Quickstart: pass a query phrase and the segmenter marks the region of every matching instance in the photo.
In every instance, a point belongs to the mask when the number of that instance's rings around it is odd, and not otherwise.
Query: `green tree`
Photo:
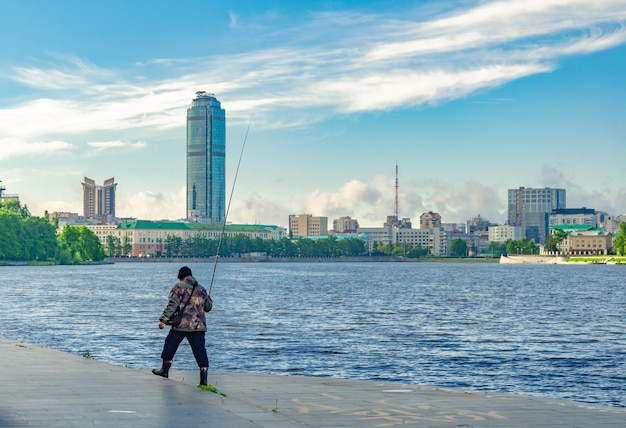
[[[292,240],[287,237],[283,237],[283,238],[277,241],[271,240],[267,245],[268,251],[267,249],[267,253],[273,257],[296,257],[297,255],[298,249],[296,245]]]
[[[558,246],[563,240],[567,238],[568,233],[560,229],[554,229],[552,233],[547,239],[544,249],[551,252],[558,252]]]
[[[83,257],[87,260],[96,261],[100,261],[104,259],[105,255],[104,249],[99,239],[95,233],[86,227],[83,226],[79,228],[80,237],[80,241],[82,245],[83,249]]]
[[[497,242],[495,241],[491,241],[489,245],[489,254],[491,254],[493,258],[498,258],[504,253],[506,253],[506,243]]]
[[[58,238],[59,245],[62,246],[63,250],[67,249],[74,263],[78,263],[84,261],[100,261],[104,259],[105,253],[99,240],[96,234],[83,225],[79,227],[66,225]]]
[[[122,240],[122,244],[121,251],[123,256],[127,256],[131,255],[132,251],[132,245],[130,242],[130,238],[126,235],[125,235]]]
[[[537,254],[539,249],[538,248],[533,241],[519,240],[512,240],[507,243],[507,248],[506,248],[508,255],[528,255]]]
[[[376,241],[378,242],[374,242],[373,248],[373,252],[376,253],[388,255],[391,255],[393,250],[393,244],[389,243],[390,244],[386,244]]]
[[[398,242],[394,247],[390,254],[393,256],[400,257],[407,256],[407,254],[411,252],[412,247],[413,246],[408,243],[404,242]]]
[[[314,248],[315,244],[313,240],[308,238],[301,238],[296,241],[296,245],[298,249],[298,255],[301,257],[311,257],[315,256],[315,250]]]
[[[66,243],[59,243],[58,245],[57,260],[59,264],[64,265],[68,265],[73,263],[73,260],[72,255],[68,246]]]
[[[120,249],[120,240],[119,238],[112,235],[108,235],[106,238],[106,245],[107,249],[108,257],[114,257],[118,255],[119,255]]]
[[[30,217],[31,215],[26,205],[22,206],[19,200],[7,200],[5,201],[0,201],[0,209],[18,214],[20,217],[25,218]]]
[[[23,220],[24,226],[24,235],[29,238],[24,240],[24,250],[28,260],[51,260],[55,258],[58,246],[56,236],[56,231],[54,225],[44,218],[36,217],[28,217]]]
[[[411,258],[420,258],[425,256],[428,255],[429,251],[427,248],[424,248],[419,245],[416,245],[415,247],[411,249],[407,256]]]
[[[613,240],[613,248],[616,254],[622,256],[626,255],[626,225],[625,221],[620,223],[619,231],[616,235]]]
[[[459,238],[454,238],[450,243],[450,251],[451,255],[453,255],[457,257],[466,257],[467,255],[468,248],[467,244],[463,239]]]
[[[167,257],[177,257],[181,256],[182,238],[177,236],[168,235],[165,240],[165,250]]]
[[[44,218],[31,216],[26,206],[21,206],[19,201],[10,200],[0,202],[0,259],[25,261],[34,260],[47,260],[54,259],[57,249],[55,226]]]
[[[24,250],[22,245],[23,239],[23,228],[22,219],[19,214],[9,210],[0,209],[0,258],[7,260],[25,260]]]
[[[363,240],[356,238],[348,238],[337,241],[338,250],[341,255],[350,256],[357,256],[362,255],[366,252],[365,243]]]
[[[252,250],[252,240],[249,236],[242,234],[238,234],[232,238],[232,242],[233,246],[232,249],[234,253],[243,254],[250,253]]]

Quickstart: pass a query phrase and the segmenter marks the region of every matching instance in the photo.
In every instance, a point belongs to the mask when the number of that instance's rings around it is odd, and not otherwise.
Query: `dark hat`
[[[184,267],[181,267],[178,273],[178,279],[182,279],[181,280],[187,277],[192,275],[192,272],[190,268],[186,266],[182,266]]]

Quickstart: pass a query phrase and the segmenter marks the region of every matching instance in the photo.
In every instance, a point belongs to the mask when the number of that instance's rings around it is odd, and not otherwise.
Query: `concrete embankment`
[[[169,379],[160,378],[145,370],[130,369],[37,346],[0,338],[0,427],[44,426],[49,427],[201,427],[392,427],[397,426],[438,427],[624,427],[626,423],[626,409],[551,399],[397,383],[323,378],[210,372],[209,382],[226,396],[197,389],[198,372],[172,371]]]
[[[527,255],[511,255],[507,256],[501,256],[500,261],[501,264],[560,264],[567,263],[567,258],[563,257],[553,256]]]
[[[279,257],[257,256],[236,256],[232,257],[221,257],[218,259],[219,263],[235,263],[258,262],[279,263],[283,262],[318,263],[322,262],[326,263],[339,262],[394,262],[403,261],[401,257],[387,256],[380,256],[332,257]],[[115,262],[165,262],[180,263],[203,262],[215,263],[215,257],[209,257],[205,258],[199,257],[118,257],[114,258],[107,258],[108,261]]]

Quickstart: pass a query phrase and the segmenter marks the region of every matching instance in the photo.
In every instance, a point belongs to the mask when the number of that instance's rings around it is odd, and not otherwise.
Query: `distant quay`
[[[602,256],[574,257],[561,256],[543,255],[509,255],[500,257],[500,264],[626,264],[626,259],[623,257],[606,255]]]
[[[30,262],[26,261],[0,261],[0,266],[28,266]]]
[[[229,257],[218,257],[219,263],[245,263],[300,262],[321,262],[325,263],[344,262],[401,262],[405,260],[401,257],[389,256],[359,256],[319,257],[281,257],[259,256],[233,256]],[[205,262],[215,262],[215,256],[205,258],[201,257],[121,257],[107,258],[106,260],[112,262],[145,262],[149,263],[154,262],[174,263]]]

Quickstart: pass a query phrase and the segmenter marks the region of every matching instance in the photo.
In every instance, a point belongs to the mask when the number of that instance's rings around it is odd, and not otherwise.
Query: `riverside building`
[[[198,91],[187,111],[187,142],[186,198],[187,218],[194,222],[210,224],[218,224],[224,222],[226,207],[225,184],[225,110],[221,108],[221,104],[213,94],[202,91]]]
[[[213,224],[204,224],[188,222],[137,220],[123,222],[118,225],[86,225],[99,239],[104,248],[108,250],[109,236],[113,238],[119,245],[126,245],[129,249],[123,253],[127,256],[143,258],[171,256],[179,256],[180,246],[183,242],[191,242],[195,238],[203,238],[215,240],[219,240],[222,233],[223,225]],[[286,237],[286,229],[278,226],[262,225],[226,225],[224,229],[224,236],[232,238],[242,235],[252,239],[259,238],[265,240],[273,239],[278,240]]]

